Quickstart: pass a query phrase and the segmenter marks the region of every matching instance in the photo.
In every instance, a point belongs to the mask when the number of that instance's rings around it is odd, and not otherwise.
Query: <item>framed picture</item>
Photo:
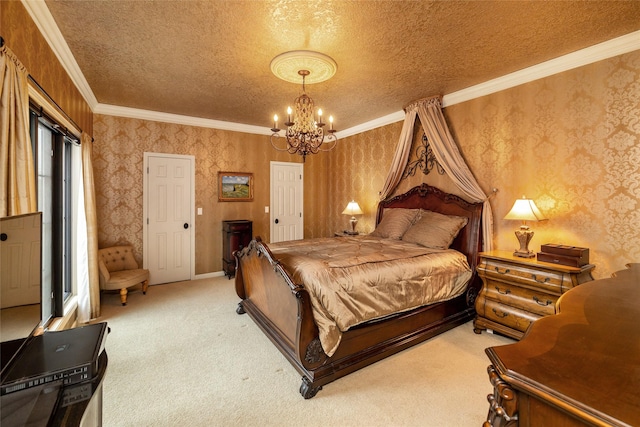
[[[225,172],[218,172],[218,201],[253,201],[253,173]]]

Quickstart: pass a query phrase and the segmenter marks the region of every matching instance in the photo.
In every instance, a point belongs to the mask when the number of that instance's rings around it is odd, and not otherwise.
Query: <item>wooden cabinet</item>
[[[483,330],[490,329],[519,340],[534,321],[541,317],[555,314],[557,299],[566,292],[582,283],[593,280],[591,272],[595,266],[590,264],[582,267],[573,267],[536,261],[536,258],[523,258],[514,256],[511,252],[503,251],[480,252],[480,263],[477,269],[483,283],[483,287],[476,300],[475,304],[477,315],[474,321],[474,331],[479,334]]]
[[[249,244],[252,239],[252,221],[244,220],[230,220],[222,222],[223,226],[223,269],[224,273],[229,279],[235,276],[235,270],[236,266],[235,259],[233,255],[234,252],[241,249]]]
[[[562,296],[558,303],[558,313],[532,325],[523,339],[513,344],[494,347],[485,350],[492,365],[487,369],[494,392],[488,396],[489,410],[485,427],[590,426],[640,426],[640,324],[640,264],[630,264],[628,269],[616,273],[613,278],[596,280],[574,288]]]

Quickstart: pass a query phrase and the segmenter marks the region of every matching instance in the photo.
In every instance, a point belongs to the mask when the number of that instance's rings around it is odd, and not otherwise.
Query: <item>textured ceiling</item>
[[[307,86],[307,92],[326,113],[334,115],[337,129],[346,129],[399,111],[411,101],[438,94],[445,95],[640,29],[640,1],[341,1],[319,0],[242,1],[238,0],[178,1],[77,1],[45,1],[99,103],[268,127],[275,113],[282,116],[286,108],[301,91],[301,86],[277,79],[270,71],[270,62],[276,55],[293,50],[314,50],[329,55],[337,62],[337,74],[328,81]]]

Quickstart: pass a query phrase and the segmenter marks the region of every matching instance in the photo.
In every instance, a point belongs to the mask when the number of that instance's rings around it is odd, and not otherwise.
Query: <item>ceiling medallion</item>
[[[275,57],[271,62],[270,67],[273,74],[277,77],[285,81],[293,83],[299,83],[300,79],[299,70],[308,70],[309,74],[306,79],[306,84],[311,84],[323,82],[334,76],[337,70],[337,64],[332,58],[319,52],[300,50],[283,53]]]
[[[286,147],[279,147],[280,130],[278,126],[278,116],[274,114],[274,123],[270,140],[273,147],[278,150],[302,155],[304,162],[307,154],[315,154],[321,151],[328,151],[335,148],[337,139],[333,125],[333,117],[329,115],[329,129],[325,132],[321,109],[315,110],[314,101],[305,93],[305,84],[322,82],[327,80],[335,74],[337,66],[334,60],[321,53],[309,51],[292,51],[277,56],[271,63],[271,71],[278,77],[289,82],[298,83],[302,79],[302,94],[294,100],[294,111],[291,107],[287,107],[287,117],[285,133]]]

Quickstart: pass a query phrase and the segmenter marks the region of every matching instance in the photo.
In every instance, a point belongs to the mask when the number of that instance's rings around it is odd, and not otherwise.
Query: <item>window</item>
[[[43,321],[63,315],[64,303],[72,294],[72,241],[73,236],[72,193],[72,170],[73,140],[60,131],[58,125],[47,117],[32,111],[30,118],[31,136],[35,160],[38,210],[42,212],[42,307]]]

